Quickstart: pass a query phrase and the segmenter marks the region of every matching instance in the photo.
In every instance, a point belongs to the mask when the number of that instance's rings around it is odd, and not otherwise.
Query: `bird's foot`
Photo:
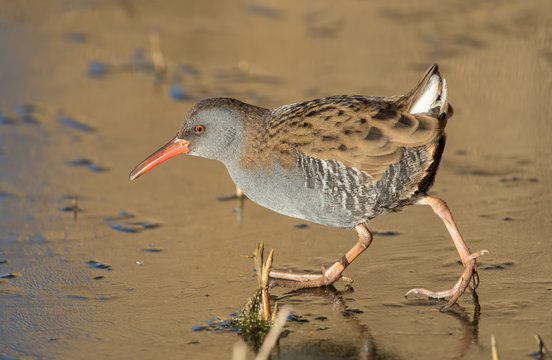
[[[341,275],[344,269],[339,262],[337,262],[328,268],[322,267],[322,274],[304,274],[276,271],[270,271],[269,278],[270,287],[276,286],[292,288],[312,288],[332,285],[335,282],[341,278],[347,282],[352,283],[352,279]]]
[[[476,258],[487,253],[487,250],[482,250],[469,255],[464,264],[465,268],[460,278],[455,285],[451,289],[440,291],[433,291],[422,288],[415,288],[408,291],[405,295],[406,298],[411,294],[422,294],[432,298],[441,299],[446,297],[450,297],[450,299],[444,307],[443,310],[450,308],[465,291],[469,285],[474,290],[479,286],[479,277],[477,271],[477,267]]]
[[[349,264],[361,254],[371,243],[373,237],[371,233],[368,229],[365,224],[360,224],[354,227],[358,234],[358,242],[343,256],[337,261],[327,268],[322,267],[322,274],[297,274],[285,272],[270,271],[269,287],[278,286],[296,288],[312,288],[316,287],[329,286],[339,279],[342,278],[348,283],[352,283],[352,279],[343,277],[342,274]]]

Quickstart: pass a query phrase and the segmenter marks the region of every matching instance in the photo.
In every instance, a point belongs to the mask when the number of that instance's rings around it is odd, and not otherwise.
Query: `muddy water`
[[[448,143],[433,193],[447,201],[471,249],[491,251],[482,258],[477,302],[467,293],[458,301],[464,311],[439,313],[440,302],[403,299],[410,287],[424,286],[440,290],[450,286],[461,272],[454,247],[439,219],[428,208],[414,207],[376,219],[370,227],[379,233],[370,249],[345,272],[355,280],[353,292],[338,283],[335,290],[295,293],[280,299],[305,320],[288,322],[289,335],[280,341],[280,358],[491,358],[490,337],[495,334],[501,359],[522,358],[537,350],[536,333],[552,347],[551,160],[552,27],[549,1],[502,1],[485,4],[473,1],[448,1],[407,4],[400,2],[265,2],[93,1],[0,1],[0,288],[0,358],[228,358],[238,337],[234,332],[192,331],[193,327],[237,311],[257,285],[250,261],[239,256],[250,253],[259,239],[276,249],[275,268],[313,270],[340,257],[355,241],[355,232],[309,224],[305,229],[293,226],[301,222],[246,202],[242,227],[237,226],[234,202],[215,202],[217,196],[233,192],[232,182],[221,163],[181,156],[132,183],[127,173],[147,155],[172,137],[187,110],[201,97],[230,96],[262,106],[271,107],[321,96],[346,93],[389,95],[406,92],[431,63],[440,63],[456,113],[447,126]],[[158,34],[166,66],[165,76],[156,75],[152,61],[152,34]]]

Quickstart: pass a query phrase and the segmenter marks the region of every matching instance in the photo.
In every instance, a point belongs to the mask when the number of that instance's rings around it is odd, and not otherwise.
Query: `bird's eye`
[[[205,129],[206,128],[202,125],[196,125],[194,129],[197,134],[201,134],[204,133]]]

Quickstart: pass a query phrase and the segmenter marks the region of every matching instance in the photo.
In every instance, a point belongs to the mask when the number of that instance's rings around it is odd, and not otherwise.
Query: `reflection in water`
[[[334,313],[339,313],[345,325],[350,331],[343,338],[329,340],[325,338],[317,339],[312,338],[303,342],[299,346],[285,347],[279,350],[280,359],[292,358],[297,359],[350,359],[398,359],[398,356],[378,346],[376,341],[370,332],[367,326],[362,324],[358,317],[359,310],[349,309],[343,295],[351,294],[355,291],[350,286],[344,291],[339,291],[333,286],[329,286],[321,288],[299,289],[289,292],[278,298],[278,301],[283,301],[298,297],[313,296],[322,298],[326,301],[328,305],[332,305],[332,309]]]
[[[464,335],[458,344],[458,346],[452,354],[454,359],[463,357],[471,344],[478,344],[480,312],[481,307],[480,306],[478,296],[475,290],[471,290],[474,307],[473,315],[471,319],[465,309],[456,303],[455,306],[450,307],[446,313],[452,315],[460,321],[464,329]]]
[[[237,215],[237,221],[238,227],[241,227],[243,223],[244,206],[244,202],[246,197],[242,191],[236,185],[236,190],[234,194],[226,196],[219,196],[217,197],[217,201],[219,201],[223,202],[231,200],[238,199],[238,207],[233,209],[234,213],[235,211]]]
[[[350,286],[344,291],[339,291],[332,286],[322,288],[300,289],[289,292],[275,299],[281,303],[283,303],[293,298],[312,296],[323,298],[328,305],[332,305],[333,312],[340,314],[343,322],[349,330],[347,337],[331,340],[324,338],[317,339],[313,337],[297,346],[289,346],[281,345],[278,351],[279,359],[293,358],[298,359],[349,359],[397,359],[401,358],[391,350],[379,346],[376,338],[371,334],[368,326],[361,323],[358,314],[363,312],[357,309],[351,309],[347,306],[347,302],[343,296],[351,294],[355,291]],[[458,340],[458,344],[451,352],[451,359],[464,357],[471,344],[478,344],[478,334],[480,315],[480,306],[477,293],[472,291],[474,310],[471,319],[466,310],[457,304],[448,309],[447,313],[458,319],[464,330],[462,338]],[[432,304],[436,301],[431,300]]]

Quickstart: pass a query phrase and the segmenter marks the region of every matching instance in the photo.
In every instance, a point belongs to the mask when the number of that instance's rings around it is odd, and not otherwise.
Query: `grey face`
[[[230,109],[220,108],[214,108],[197,111],[191,110],[181,125],[177,137],[189,141],[189,154],[217,160],[224,162],[228,159],[235,158],[241,141],[243,126],[240,118],[236,112]]]

